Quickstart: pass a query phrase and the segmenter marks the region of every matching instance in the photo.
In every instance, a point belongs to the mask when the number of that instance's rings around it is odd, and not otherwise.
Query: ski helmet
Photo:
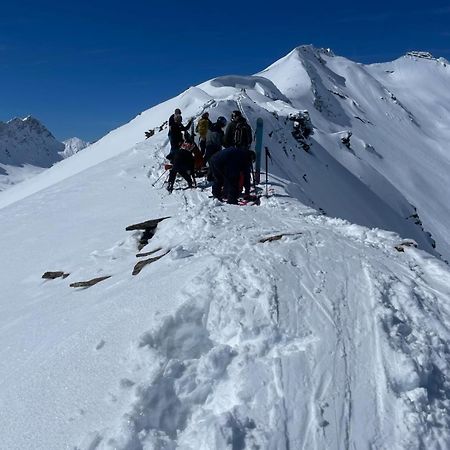
[[[222,127],[226,126],[227,123],[227,119],[225,117],[221,116],[219,116],[217,120],[217,123]]]

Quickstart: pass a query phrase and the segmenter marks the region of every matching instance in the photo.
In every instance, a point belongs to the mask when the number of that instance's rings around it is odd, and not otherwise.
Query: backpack
[[[200,119],[197,125],[196,131],[198,132],[202,139],[205,139],[209,128],[209,120],[207,119]]]
[[[250,127],[246,121],[239,121],[236,125],[234,137],[235,146],[238,147],[247,148],[251,145],[252,141],[252,131]]]

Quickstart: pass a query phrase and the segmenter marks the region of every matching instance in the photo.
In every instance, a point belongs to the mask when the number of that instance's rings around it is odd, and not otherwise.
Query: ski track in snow
[[[221,77],[196,87],[144,113],[80,153],[0,196],[0,225],[11,271],[0,273],[7,301],[1,301],[0,328],[4,344],[0,351],[2,428],[0,447],[14,448],[95,450],[246,449],[450,449],[450,331],[450,275],[447,265],[421,250],[407,247],[402,254],[393,249],[402,239],[392,232],[371,229],[322,215],[305,204],[361,224],[394,230],[432,252],[431,242],[419,221],[424,214],[445,251],[447,239],[444,224],[448,206],[434,195],[435,183],[421,179],[415,168],[422,162],[423,136],[417,130],[427,116],[409,95],[394,101],[402,82],[386,81],[385,66],[364,68],[309,48],[300,48],[262,74],[266,77]],[[171,195],[148,186],[159,177],[168,142],[165,128],[159,126],[177,106],[188,117],[210,109],[212,116],[227,115],[238,105],[253,123],[261,115],[272,154],[271,196],[258,207],[231,207],[207,198],[208,192],[177,190]],[[138,232],[125,235],[123,228],[132,222],[169,215],[145,249],[171,252],[132,278]],[[309,154],[294,140],[288,116],[307,106],[315,129]],[[423,173],[445,173],[446,161],[432,145],[426,149],[432,161]],[[112,277],[88,290],[71,291],[67,283],[107,275]],[[70,271],[68,281],[41,282],[41,271],[52,268]],[[343,147],[341,137],[353,124],[352,148]],[[403,149],[391,150],[403,140],[411,162],[406,168]],[[261,238],[286,232],[282,240],[260,243]],[[147,141],[140,142],[149,126],[156,127],[157,133]],[[393,63],[400,74],[411,69],[408,62]],[[418,196],[417,211],[406,199]],[[428,188],[417,191],[416,178]],[[372,133],[373,123],[386,133]]]
[[[449,294],[440,284],[432,290],[420,280],[426,275],[430,284],[433,273],[417,274],[419,252],[396,256],[391,246],[382,244],[383,232],[367,230],[300,209],[297,218],[292,219],[292,203],[280,199],[270,198],[260,207],[231,208],[206,199],[203,193],[181,192],[175,195],[183,210],[164,225],[165,239],[179,241],[174,251],[194,265],[200,260],[209,268],[193,279],[182,294],[181,307],[139,338],[129,359],[130,374],[120,382],[127,392],[133,386],[125,411],[117,426],[95,432],[81,445],[81,449],[259,448],[276,449],[445,448],[448,443],[449,386],[444,373],[450,365],[450,351],[444,337],[449,329],[423,326],[432,316],[438,324],[449,311],[437,311],[437,296]],[[277,242],[259,243],[257,239],[280,231],[302,234],[288,236]],[[442,267],[435,261],[431,267],[439,273]],[[409,259],[410,271],[404,269],[404,257]]]

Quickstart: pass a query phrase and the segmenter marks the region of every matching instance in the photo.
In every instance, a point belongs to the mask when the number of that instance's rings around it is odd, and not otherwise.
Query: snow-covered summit
[[[390,63],[366,65],[356,63],[339,56],[333,56],[311,46],[301,46],[258,74],[271,80],[297,109],[308,109],[313,126],[319,131],[315,136],[316,142],[320,142],[330,155],[365,183],[367,187],[383,199],[388,199],[372,182],[367,182],[368,170],[391,184],[416,208],[425,229],[433,235],[439,249],[446,257],[450,258],[450,242],[447,231],[450,218],[450,206],[445,199],[450,197],[450,178],[446,175],[450,170],[450,156],[446,150],[450,135],[447,118],[450,114],[450,66],[439,61],[412,57],[402,57]],[[343,150],[341,138],[350,132],[352,136],[347,151]]]
[[[31,116],[24,118],[15,118],[7,122],[0,122],[0,191],[31,177],[51,166],[62,159],[61,152],[64,151],[64,144],[56,140],[50,131],[37,119]]]
[[[446,144],[450,138],[446,119],[450,108],[448,67],[406,57],[389,63],[366,66],[310,47],[301,47],[256,76],[226,76],[207,81],[145,112],[95,143],[30,180],[0,194],[0,240],[9,264],[0,274],[0,379],[6,389],[0,389],[0,442],[7,449],[201,449],[321,449],[364,448],[412,450],[450,447],[450,309],[450,270],[436,255],[449,256],[448,223],[449,160]],[[253,128],[259,116],[264,120],[264,143],[270,150],[268,197],[258,206],[234,207],[210,199],[208,188],[185,192],[182,181],[171,196],[162,188],[164,156],[168,153],[167,118],[179,106],[185,119],[209,112],[212,120],[240,108]],[[154,237],[139,251],[140,231],[125,232],[127,224],[166,217],[156,226]],[[95,279],[104,280],[89,289],[75,289],[68,284]],[[41,275],[47,271],[60,271],[64,277],[43,282]],[[149,264],[135,277],[131,272],[137,262]],[[150,128],[155,133],[145,141],[144,132]]]
[[[28,164],[40,167],[49,167],[61,159],[59,152],[64,151],[64,145],[55,139],[49,130],[38,120],[31,115],[23,119],[19,118],[15,118],[5,123],[0,121],[0,163],[10,165],[19,166],[24,164]]]
[[[63,158],[67,158],[70,157],[92,144],[77,137],[73,137],[62,142],[65,146],[65,147],[64,151],[60,153]]]

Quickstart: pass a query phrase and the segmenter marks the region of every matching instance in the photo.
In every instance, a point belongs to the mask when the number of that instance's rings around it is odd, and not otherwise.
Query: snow
[[[31,115],[23,119],[15,118],[5,123],[0,121],[0,191],[30,178],[44,169],[49,167],[62,158],[59,154],[64,148],[63,144],[57,141],[45,126]]]
[[[447,130],[429,129],[412,99],[407,99],[385,71],[394,64],[399,77],[406,64],[425,64],[424,75],[445,84],[446,68],[435,61],[403,59],[385,66],[362,66],[311,47],[301,47],[256,77],[222,77],[205,83],[147,111],[90,146],[31,179],[0,193],[0,233],[5,269],[0,271],[0,410],[0,447],[10,449],[237,449],[448,448],[450,443],[450,345],[450,270],[437,254],[445,252],[446,233],[438,234],[448,217],[442,200],[447,186],[445,179],[438,190],[429,182],[416,186],[409,178],[421,154],[412,140],[442,142]],[[212,119],[241,107],[254,128],[257,116],[264,118],[264,139],[272,154],[269,179],[270,195],[257,206],[234,207],[209,198],[210,190],[176,190],[170,196],[157,180],[168,145],[167,129],[162,125],[177,106],[182,109],[184,120],[208,110]],[[142,252],[164,257],[145,267],[139,275],[130,275],[135,264],[140,232],[125,232],[126,225],[167,216]],[[308,154],[292,136],[293,122],[289,117],[300,109],[309,111],[314,129]],[[427,146],[431,163],[421,166],[423,177],[443,175],[447,156]],[[88,289],[71,289],[68,284],[101,276],[112,276]],[[41,280],[43,272],[60,270],[70,274],[66,279]],[[443,208],[422,205],[421,188]],[[351,129],[350,148],[343,146],[340,137]],[[143,141],[144,130],[156,128],[155,136]],[[395,156],[382,143],[397,143]],[[294,97],[297,68],[301,87]],[[424,227],[418,223],[412,203],[417,207]],[[431,245],[428,228],[437,242],[436,252]],[[279,240],[261,242],[264,238],[282,234]],[[413,239],[420,248],[406,245],[395,247]],[[384,91],[394,92],[398,104]],[[420,129],[408,117],[411,112]],[[392,165],[401,160],[402,170]]]
[[[450,112],[450,67],[441,60],[412,58],[408,55],[390,63],[365,66],[341,57],[330,56],[329,52],[315,49],[310,46],[304,46],[296,49],[283,59],[259,74],[273,81],[281,92],[288,96],[295,107],[306,109],[310,112],[313,125],[325,134],[325,149],[348,168],[350,159],[357,164],[358,169],[352,168],[352,173],[365,180],[367,166],[381,174],[384,179],[394,186],[410,204],[414,205],[425,229],[431,233],[437,245],[437,250],[448,259],[450,255],[448,228],[450,217],[450,206],[446,200],[450,195],[450,156],[446,150],[450,132],[446,119]],[[353,148],[353,155],[342,151],[342,146],[334,135],[352,130],[353,138],[358,145]],[[387,197],[372,186],[368,186],[376,195]]]
[[[60,153],[63,158],[67,158],[84,149],[90,145],[92,144],[77,137],[73,137],[62,142],[65,146],[65,150],[64,151]]]

